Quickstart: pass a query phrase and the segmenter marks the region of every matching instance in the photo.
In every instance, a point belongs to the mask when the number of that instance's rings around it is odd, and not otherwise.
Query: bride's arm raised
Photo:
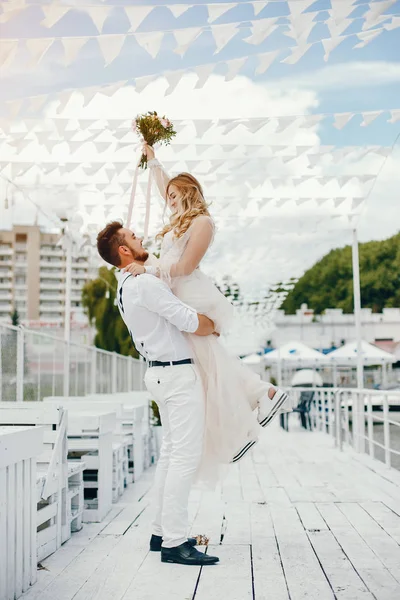
[[[155,153],[153,148],[145,144],[142,150],[146,153],[148,160],[148,167],[151,169],[152,175],[156,183],[160,193],[160,194],[166,203],[166,199],[166,192],[167,188],[170,178],[159,161],[155,157]]]

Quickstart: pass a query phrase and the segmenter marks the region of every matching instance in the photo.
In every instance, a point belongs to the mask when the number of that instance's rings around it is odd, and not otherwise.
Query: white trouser
[[[145,385],[158,405],[163,429],[163,439],[156,471],[154,487],[155,499],[155,515],[152,534],[163,537],[162,546],[170,548],[180,545],[187,540],[188,520],[188,504],[190,489],[201,459],[203,442],[205,403],[203,389],[199,373],[192,364],[148,368],[145,375]]]

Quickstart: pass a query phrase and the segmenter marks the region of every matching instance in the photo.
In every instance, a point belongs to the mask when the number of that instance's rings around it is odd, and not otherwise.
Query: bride
[[[290,400],[285,392],[264,381],[253,371],[242,363],[239,358],[231,355],[216,336],[203,337],[187,334],[193,349],[196,362],[202,377],[206,399],[206,422],[203,457],[196,481],[214,485],[218,480],[222,465],[239,461],[257,442],[260,431],[279,413],[291,411]],[[134,275],[148,273],[164,279],[179,299],[214,321],[216,330],[221,333],[227,330],[233,315],[233,306],[208,277],[198,268],[214,238],[214,223],[209,213],[200,183],[187,172],[170,179],[155,156],[153,148],[145,144],[144,149],[148,159],[148,163],[161,194],[171,211],[170,221],[157,236],[162,242],[160,260],[152,256],[144,267],[133,263],[125,269]]]

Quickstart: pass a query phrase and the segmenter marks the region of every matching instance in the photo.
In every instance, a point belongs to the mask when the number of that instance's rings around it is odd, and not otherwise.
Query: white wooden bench
[[[0,422],[5,425],[25,425],[44,426],[44,448],[37,460],[37,490],[36,494],[37,508],[37,559],[40,561],[54,552],[71,536],[71,525],[76,531],[79,527],[79,519],[83,512],[83,502],[80,502],[79,489],[77,482],[81,476],[84,466],[81,462],[72,466],[67,461],[67,444],[66,440],[67,422],[67,412],[55,406],[45,405],[41,402],[23,402],[19,403],[0,403]],[[71,508],[74,504],[73,517]]]
[[[101,522],[108,513],[112,505],[113,442],[113,434],[116,423],[116,413],[106,411],[100,412],[90,408],[86,411],[75,410],[68,404],[69,409],[67,438],[68,442],[68,460],[84,460],[85,468],[83,475],[85,508],[83,515],[83,522]]]
[[[74,410],[84,410],[115,411],[117,424],[114,434],[114,442],[127,444],[129,473],[128,483],[139,479],[144,469],[149,467],[155,460],[152,441],[153,433],[148,417],[148,393],[138,392],[131,393],[105,394],[91,395],[83,397],[78,396],[68,397],[49,397],[44,399],[45,402],[50,402],[67,407]]]
[[[17,599],[32,585],[37,581],[37,557],[36,466],[36,457],[43,452],[43,428],[37,427],[0,427],[0,598],[6,600]]]

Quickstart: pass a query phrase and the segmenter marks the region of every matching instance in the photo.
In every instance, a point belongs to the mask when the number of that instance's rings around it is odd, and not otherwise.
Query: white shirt
[[[152,275],[144,274],[135,277],[129,273],[120,273],[118,277],[117,301],[120,312],[138,351],[146,360],[159,361],[176,361],[194,357],[190,346],[182,332],[194,333],[199,325],[199,319],[196,311],[179,300],[164,282]]]

